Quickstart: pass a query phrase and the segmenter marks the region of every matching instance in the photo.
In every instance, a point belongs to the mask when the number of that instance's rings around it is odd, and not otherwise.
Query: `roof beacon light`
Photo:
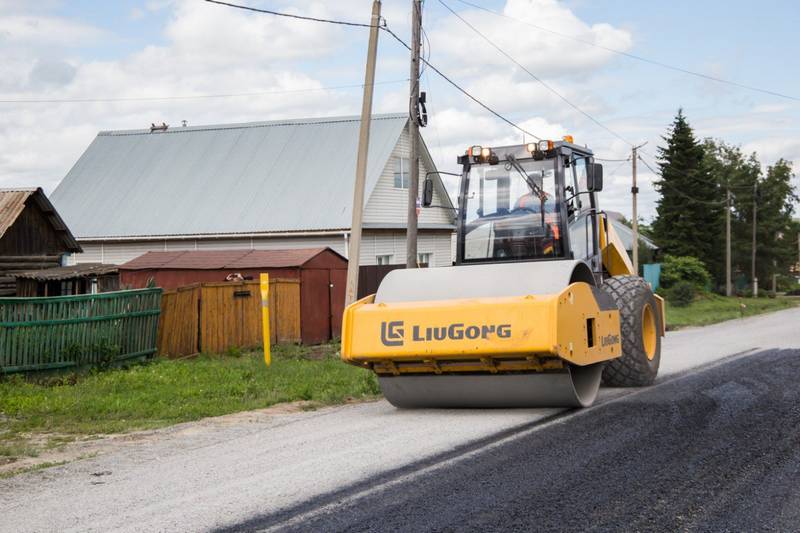
[[[572,135],[567,135],[563,136],[563,141],[567,142],[568,143],[574,143],[574,140]]]

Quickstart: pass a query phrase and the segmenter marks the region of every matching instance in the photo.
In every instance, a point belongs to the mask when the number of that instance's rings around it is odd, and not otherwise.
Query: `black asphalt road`
[[[515,439],[493,446],[479,445],[477,452],[459,460],[442,456],[443,467],[414,476],[414,466],[395,475],[412,475],[410,481],[391,484],[360,497],[353,497],[367,486],[347,488],[299,507],[234,526],[233,530],[287,529],[313,531],[800,531],[800,350],[766,351],[693,373],[580,412],[572,411],[536,431],[524,431]],[[372,484],[378,487],[391,479],[373,479]],[[417,471],[432,465],[429,461],[416,465]]]

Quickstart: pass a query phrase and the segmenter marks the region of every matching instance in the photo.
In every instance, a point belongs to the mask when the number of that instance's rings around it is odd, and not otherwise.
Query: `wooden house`
[[[0,296],[14,296],[16,292],[16,281],[15,274],[27,271],[46,269],[61,266],[64,254],[82,253],[82,249],[40,187],[29,189],[0,189]]]

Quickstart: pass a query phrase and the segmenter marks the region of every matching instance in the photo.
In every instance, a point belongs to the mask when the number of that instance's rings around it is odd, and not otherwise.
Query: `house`
[[[119,277],[118,268],[114,265],[107,265],[95,263],[83,263],[78,265],[56,267],[47,269],[24,272],[14,274],[16,281],[16,296],[23,297],[38,297],[92,294],[115,291],[119,290]]]
[[[260,273],[266,273],[274,280],[296,280],[299,284],[300,339],[306,344],[315,344],[340,337],[345,298],[347,259],[329,248],[309,249],[261,250],[242,249],[236,250],[197,250],[166,252],[149,252],[120,266],[120,280],[123,286],[134,288],[146,287],[151,280],[158,286],[170,290],[196,283],[208,283],[230,281],[258,281]],[[260,306],[246,308],[256,313],[255,323],[260,324]]]
[[[632,253],[633,245],[633,233],[632,229],[628,224],[623,214],[615,211],[606,211],[607,217],[628,253]],[[654,241],[640,233],[638,239],[640,243],[640,247],[644,247],[649,253],[653,254],[657,253],[660,248]]]
[[[61,266],[63,255],[81,253],[82,249],[40,187],[27,189],[0,189],[0,296],[14,296],[16,291],[16,280],[14,275],[23,271],[46,269]]]
[[[346,258],[350,233],[352,201],[360,120],[356,117],[336,117],[206,126],[100,132],[54,192],[52,198],[84,249],[73,261],[123,264],[149,251],[318,248],[329,247]],[[360,265],[405,264],[409,141],[408,118],[404,113],[374,116],[371,125]],[[451,265],[450,237],[455,227],[454,211],[446,208],[427,208],[420,213],[418,242],[419,262],[435,266]],[[425,146],[421,141],[420,182],[436,168]],[[435,173],[434,204],[451,208],[449,196]]]

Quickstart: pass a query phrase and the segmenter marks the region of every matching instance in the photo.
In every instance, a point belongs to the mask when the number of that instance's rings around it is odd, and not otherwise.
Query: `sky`
[[[424,0],[424,53],[429,61],[480,100],[536,136],[557,139],[568,133],[603,159],[626,159],[632,144],[646,143],[641,156],[653,167],[659,147],[679,107],[683,109],[698,138],[714,137],[756,153],[765,168],[782,157],[800,166],[800,102],[680,73],[606,50],[612,49],[707,75],[800,98],[800,70],[796,69],[800,46],[795,36],[800,17],[800,8],[795,1],[764,0],[757,5],[739,0],[672,1],[572,0],[470,0],[474,3],[507,16],[500,17],[455,0]],[[100,130],[140,129],[155,123],[199,125],[324,116],[354,115],[360,112],[368,30],[276,17],[193,0],[0,0],[0,187],[42,187],[50,194]],[[428,100],[429,124],[421,133],[440,171],[457,171],[456,157],[472,144],[487,146],[522,143],[524,135],[474,104],[427,68],[420,79]],[[384,32],[380,34],[374,113],[407,111],[409,53]],[[250,6],[298,14],[368,23],[371,0],[232,0]],[[631,165],[626,161],[605,163],[605,185],[601,207],[630,215]],[[411,0],[383,0],[383,14],[388,26],[409,43]],[[654,173],[639,164],[639,214],[647,221],[655,215]],[[488,44],[449,11],[447,5],[580,110],[572,107]],[[127,99],[114,101],[45,102],[41,100],[96,100]],[[448,188],[455,193],[457,178],[445,177]]]

